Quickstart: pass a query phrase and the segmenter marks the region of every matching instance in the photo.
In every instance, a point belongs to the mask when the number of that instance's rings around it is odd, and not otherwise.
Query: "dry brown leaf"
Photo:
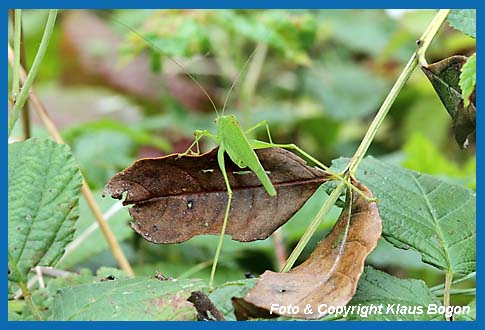
[[[250,290],[244,299],[238,298],[233,299],[237,319],[273,317],[277,314],[298,318],[309,319],[317,319],[323,317],[326,313],[319,313],[319,306],[344,306],[349,302],[355,293],[358,281],[363,271],[365,259],[376,246],[382,230],[382,224],[375,201],[369,202],[354,192],[351,206],[349,197],[346,201],[346,205],[332,231],[325,239],[321,241],[308,259],[303,263],[287,273],[265,272],[254,288]],[[362,184],[356,183],[356,187],[372,198],[372,194],[369,189]],[[278,313],[279,306],[286,306],[285,313]],[[350,226],[346,226],[350,218]]]
[[[217,161],[217,147],[209,152],[198,156],[192,155],[180,157],[176,154],[158,158],[139,160],[123,171],[113,176],[107,184],[104,193],[109,194],[114,198],[121,199],[124,192],[128,192],[123,205],[135,204],[129,211],[133,219],[132,228],[147,240],[156,243],[176,243],[185,241],[197,235],[210,234],[218,235],[221,231],[227,200],[227,192],[225,183]],[[278,148],[256,150],[262,165],[269,174],[270,178],[278,193],[277,197],[270,197],[257,177],[250,171],[243,171],[226,156],[226,168],[233,193],[233,198],[226,231],[235,240],[244,242],[265,239],[294,215],[321,184],[329,180],[329,176],[322,170],[305,165],[305,161],[288,151]]]

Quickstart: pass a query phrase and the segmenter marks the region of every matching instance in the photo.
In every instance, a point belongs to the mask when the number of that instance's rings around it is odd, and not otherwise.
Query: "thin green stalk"
[[[440,10],[436,15],[432,23],[428,27],[418,43],[422,43],[419,48],[417,52],[419,64],[422,66],[427,66],[427,62],[425,58],[425,54],[433,39],[436,35],[439,30],[446,19],[450,11],[449,9],[444,10]]]
[[[422,49],[426,50],[429,45],[434,38],[437,32],[447,17],[449,10],[440,10],[436,15],[419,40],[419,49],[413,54],[381,106],[356,152],[347,167],[351,176],[355,175],[355,171],[365,155],[375,136],[396,98],[418,64],[418,51]],[[341,181],[326,201],[303,235],[296,247],[291,254],[281,272],[286,272],[290,270],[324,217],[329,211],[332,206],[343,191],[345,187],[345,183]]]
[[[10,136],[13,128],[18,118],[20,111],[23,107],[28,97],[30,89],[39,69],[43,59],[50,40],[55,23],[56,18],[58,10],[50,10],[42,39],[38,50],[31,68],[21,89],[15,101],[11,116],[9,119],[8,130],[8,136]],[[19,62],[20,55],[18,60]]]
[[[12,73],[12,87],[11,98],[15,104],[20,88],[20,61],[21,39],[21,23],[22,9],[15,9],[13,14],[14,34],[13,41],[14,57],[15,57],[13,70]]]
[[[476,288],[470,288],[466,289],[451,289],[449,292],[450,295],[476,295]],[[444,296],[445,293],[444,290],[442,290],[434,293],[437,296]]]
[[[32,299],[31,294],[24,282],[19,282],[18,284],[22,292],[24,299],[28,305],[31,311],[34,318],[35,319],[40,321],[43,319],[42,318],[38,309]]]
[[[335,189],[326,200],[321,208],[308,227],[295,248],[290,255],[284,266],[280,272],[287,272],[291,269],[305,247],[324,218],[328,213],[339,197],[344,190],[346,186],[345,182],[340,181]]]
[[[445,308],[446,311],[449,305],[450,306],[451,287],[452,285],[453,275],[451,271],[447,271],[445,275],[445,284],[443,292],[443,304]],[[451,320],[450,317],[446,316],[446,320],[449,321]]]
[[[396,82],[387,96],[371,124],[359,147],[349,163],[348,168],[352,176],[355,175],[357,168],[365,155],[373,140],[379,128],[384,120],[396,98],[402,89],[416,67],[418,63],[418,56],[424,59],[424,53],[436,35],[439,29],[444,22],[450,10],[440,10],[435,16],[434,18],[419,40],[417,50],[411,57]]]

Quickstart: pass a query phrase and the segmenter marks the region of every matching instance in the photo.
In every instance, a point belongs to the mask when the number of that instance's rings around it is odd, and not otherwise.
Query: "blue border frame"
[[[75,0],[70,2],[59,0],[41,1],[29,0],[11,1],[7,0],[1,5],[7,8],[13,8],[50,9],[54,8],[71,9],[76,9],[87,8],[92,9],[115,8],[148,8],[185,8],[202,9],[235,8],[257,9],[270,8],[293,9],[302,8],[317,9],[332,8],[339,9],[352,8],[369,9],[394,8],[478,8],[480,1],[476,0],[465,0],[461,1],[453,0],[444,0],[440,1],[432,0],[423,1],[409,0],[410,1],[396,0],[391,2],[383,0],[373,0],[364,2],[356,0],[338,1],[326,2],[306,0],[297,1],[287,0],[268,0],[264,1],[260,0],[234,0],[229,3],[221,0],[207,0],[201,1],[193,0],[163,1],[143,0],[130,3],[126,1],[106,0],[102,2],[90,0],[84,1]]]
[[[248,0],[244,1],[238,0],[229,3],[221,0],[208,0],[200,1],[192,0],[166,1],[140,0],[136,2],[115,1],[111,0],[102,2],[90,0],[58,1],[34,1],[30,0],[18,1],[1,1],[2,10],[3,44],[7,43],[8,35],[8,25],[7,8],[57,8],[70,9],[87,8],[91,9],[116,8],[204,8],[208,9],[219,8],[325,8],[343,9],[348,8],[376,9],[381,8],[477,8],[477,16],[481,14],[480,1],[467,0],[457,1],[446,0],[440,1],[433,0],[423,1],[390,1],[376,0],[363,2],[358,0],[324,3],[308,0],[293,1],[285,0],[274,1]],[[80,322],[7,322],[7,304],[5,300],[1,300],[3,315],[2,326],[12,329],[45,328],[54,329],[68,328],[75,329],[83,329],[87,326],[95,328],[109,329],[130,328],[136,329],[159,328],[173,329],[198,327],[198,329],[217,328],[224,328],[228,326],[234,329],[252,328],[269,329],[294,328],[300,326],[313,328],[322,327],[335,329],[389,327],[394,329],[423,328],[476,328],[484,324],[480,314],[481,300],[477,298],[477,322],[411,322],[381,322],[377,325],[373,322],[307,322],[303,324],[299,322],[205,322],[153,322],[99,322],[87,324]],[[481,205],[483,200],[481,196],[482,184],[482,149],[483,139],[481,131],[482,116],[479,110],[477,117],[477,205]],[[4,196],[2,200],[4,213],[7,213],[7,155],[7,144],[3,143],[2,148],[3,161],[1,163],[1,177]],[[478,206],[477,215],[477,231],[480,231],[483,211]],[[5,110],[2,117],[3,127],[7,127],[8,115]],[[7,230],[3,231],[4,245],[8,243]],[[3,82],[4,90],[8,92],[8,81],[4,78]],[[477,27],[479,31],[482,24],[480,17],[477,21]],[[7,76],[7,67],[3,66],[4,73],[3,78]],[[3,253],[3,262],[7,263],[7,256]],[[480,64],[477,79],[481,80]],[[483,103],[478,96],[478,108]],[[478,251],[481,244],[479,239],[477,245]],[[481,286],[477,284],[477,290],[480,291]],[[476,48],[480,48],[479,41]],[[481,277],[480,270],[477,276]],[[3,223],[5,229],[7,222]],[[480,252],[477,257],[481,257]]]

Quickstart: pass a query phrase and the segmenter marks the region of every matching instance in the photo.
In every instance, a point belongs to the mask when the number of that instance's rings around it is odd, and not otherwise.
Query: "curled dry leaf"
[[[421,68],[432,84],[436,92],[440,98],[447,111],[453,120],[453,129],[455,134],[455,138],[461,148],[466,148],[468,144],[468,139],[475,134],[476,126],[476,101],[475,90],[471,93],[469,105],[465,106],[462,96],[461,88],[459,84],[460,80],[461,69],[467,60],[466,56],[452,56],[441,61],[426,66],[422,66]]]
[[[273,317],[278,313],[279,306],[298,306],[298,312],[284,315],[298,318],[309,319],[317,319],[323,317],[326,313],[319,313],[318,307],[324,304],[331,306],[344,306],[349,302],[355,293],[358,281],[364,269],[364,261],[371,251],[375,248],[382,231],[382,222],[375,202],[369,202],[354,192],[352,198],[346,198],[346,204],[338,220],[331,233],[319,243],[309,258],[303,263],[287,273],[265,272],[255,287],[249,291],[245,298],[232,298],[237,319]],[[372,198],[372,192],[362,184],[356,182],[356,187]]]
[[[190,155],[181,157],[175,154],[159,158],[138,160],[128,168],[112,177],[105,187],[104,194],[109,194],[114,198],[121,199],[124,192],[128,192],[123,205],[135,204],[129,211],[133,219],[132,228],[150,242],[159,243],[176,243],[185,241],[197,235],[210,234],[218,235],[221,231],[227,200],[227,192],[225,183],[217,161],[217,147],[207,153],[200,155]],[[233,190],[233,198],[226,231],[235,240],[244,242],[265,239],[291,218],[321,184],[329,180],[329,176],[322,170],[305,165],[305,161],[288,151],[278,148],[271,148],[256,151],[262,165],[269,174],[270,178],[278,193],[277,197],[270,197],[257,177],[250,171],[241,170],[226,156],[226,168],[230,184]]]

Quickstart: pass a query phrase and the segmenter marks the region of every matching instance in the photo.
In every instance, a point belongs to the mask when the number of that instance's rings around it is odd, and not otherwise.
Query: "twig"
[[[75,273],[51,267],[39,266],[35,267],[38,268],[39,268],[42,274],[42,275],[56,278],[59,277],[67,277],[67,276],[75,274]]]
[[[99,228],[98,222],[94,222],[85,230],[74,240],[67,246],[64,254],[59,262],[59,263],[74,251],[89,237]],[[103,216],[107,223],[111,217],[124,207],[122,201],[118,201],[106,212],[103,215]]]
[[[34,269],[35,272],[38,280],[39,286],[39,288],[45,288],[45,284],[42,273],[41,268],[38,266],[37,265]]]
[[[286,254],[285,246],[283,242],[283,238],[281,228],[279,228],[271,235],[273,242],[275,253],[275,257],[277,269],[281,269],[284,265],[286,261],[287,257],[287,252]]]
[[[113,233],[107,224],[98,206],[86,181],[83,175],[83,185],[81,189],[82,193],[88,204],[95,218],[98,223],[112,253],[115,259],[118,263],[121,269],[125,271],[129,275],[133,277],[134,273]],[[32,85],[30,88],[30,98],[34,107],[50,134],[56,142],[61,143],[65,143],[55,125],[49,116],[47,110],[38,97]],[[8,50],[9,63],[13,65],[13,52],[11,46],[8,46],[9,52]],[[20,77],[21,81],[25,81],[26,77],[26,73],[22,66],[20,66]]]
[[[42,39],[30,71],[24,80],[22,88],[16,97],[11,116],[10,115],[8,126],[8,137],[10,135],[19,115],[20,111],[23,107],[25,102],[29,96],[29,91],[40,67],[49,43],[55,23],[57,14],[57,10],[50,10]],[[15,62],[18,62],[18,68],[20,68],[20,52],[12,65],[15,70]]]
[[[74,274],[74,273],[50,267],[40,266],[35,266],[37,267],[31,269],[31,272],[37,273],[27,281],[27,287],[29,290],[38,282],[39,272],[41,276],[45,276],[54,277],[54,278],[61,277],[65,277]],[[23,292],[19,288],[14,294],[13,299],[17,300],[23,296]],[[40,286],[40,281],[39,284]]]

